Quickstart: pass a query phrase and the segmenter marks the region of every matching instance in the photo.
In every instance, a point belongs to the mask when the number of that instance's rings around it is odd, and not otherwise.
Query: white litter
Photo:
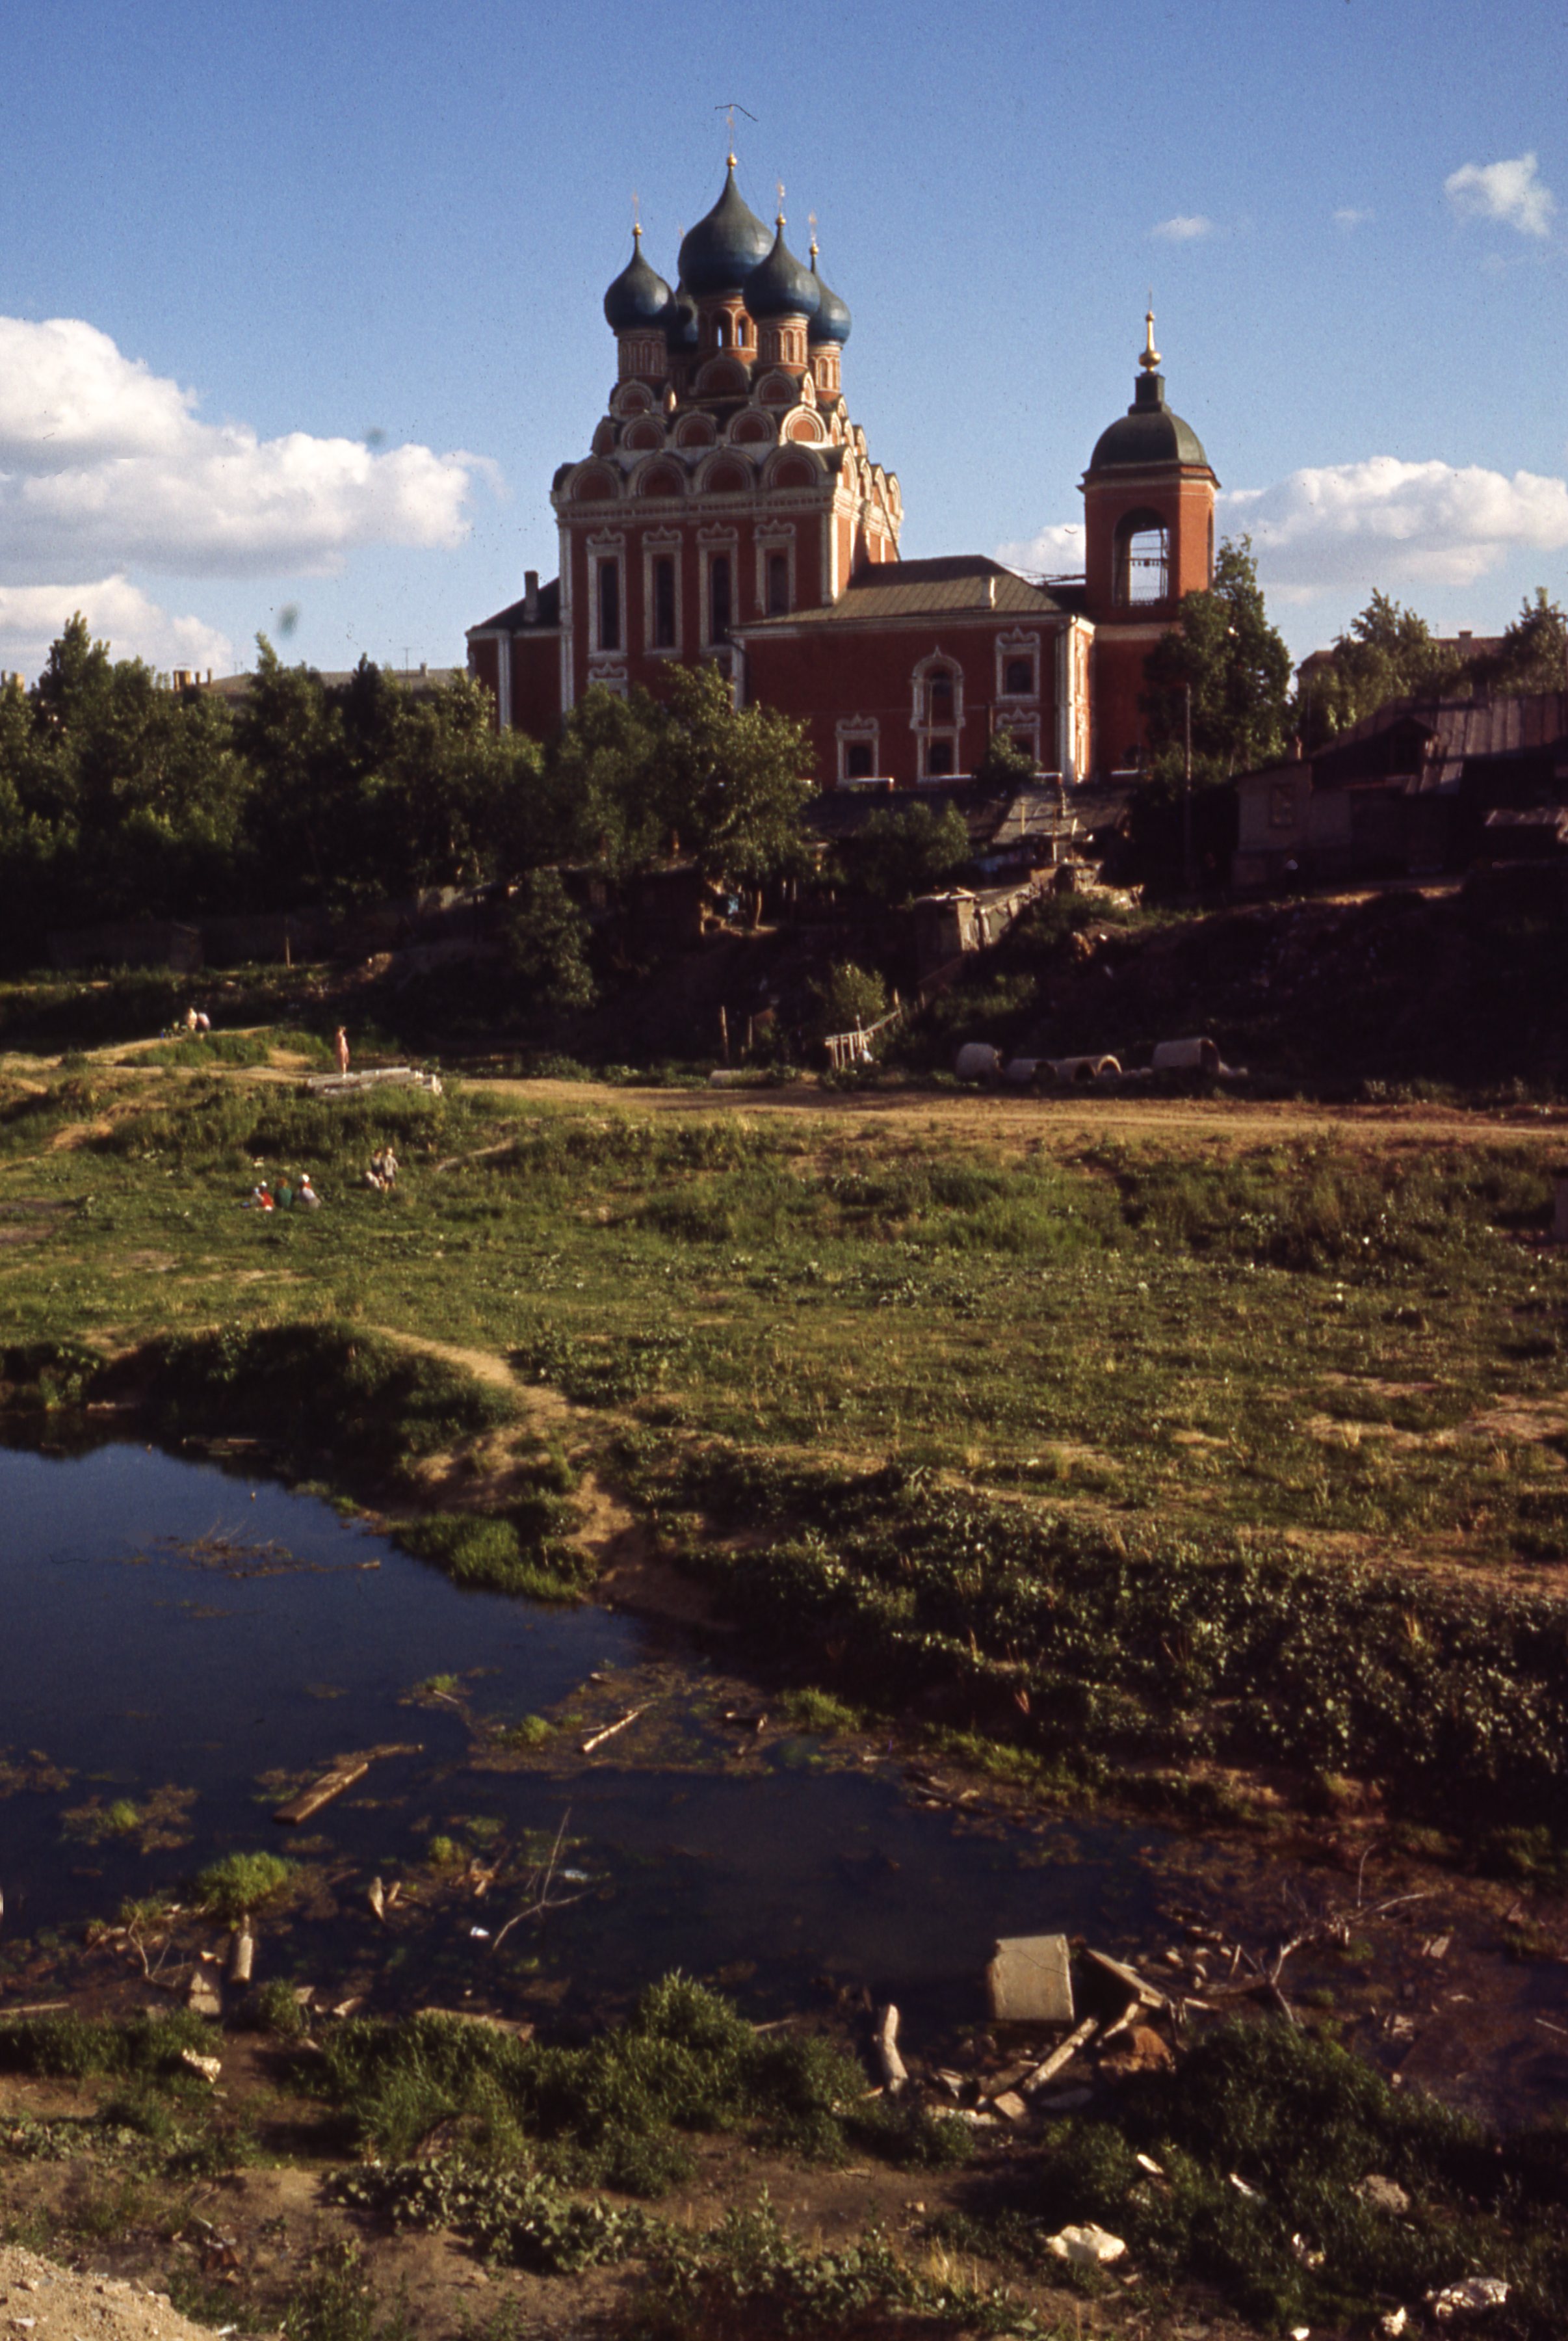
[[[1425,2296],[1439,2320],[1446,2320],[1457,2313],[1481,2311],[1504,2305],[1510,2288],[1506,2281],[1494,2277],[1471,2276]]]
[[[1047,2239],[1047,2249],[1055,2256],[1078,2266],[1097,2266],[1113,2263],[1125,2254],[1126,2246],[1124,2239],[1115,2236],[1094,2223],[1080,2226],[1069,2226]]]
[[[1402,2306],[1384,2314],[1380,2321],[1379,2331],[1392,2341],[1399,2341],[1399,2337],[1404,2334],[1408,2326],[1408,2311]]]
[[[1155,2159],[1145,2153],[1139,2151],[1135,2157],[1138,2165],[1145,2172],[1154,2177],[1163,2178],[1166,2175],[1162,2167]]]
[[[1255,2189],[1236,2174],[1231,2172],[1228,2182],[1245,2198],[1255,2200],[1261,2199],[1258,2190]]]

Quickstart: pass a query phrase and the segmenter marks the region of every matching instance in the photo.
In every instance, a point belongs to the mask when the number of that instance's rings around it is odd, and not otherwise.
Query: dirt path
[[[17,2246],[0,2246],[0,2306],[11,2341],[212,2341],[211,2329],[195,2325],[172,2309],[168,2296],[135,2281],[69,2270]]]
[[[1283,1139],[1345,1140],[1373,1148],[1436,1142],[1449,1145],[1520,1143],[1563,1148],[1568,1113],[1533,1112],[1514,1121],[1459,1109],[1431,1106],[1333,1106],[1302,1101],[926,1091],[833,1091],[803,1083],[770,1088],[724,1090],[640,1089],[579,1081],[475,1077],[471,1088],[501,1097],[622,1113],[684,1115],[739,1112],[779,1120],[830,1118],[927,1137],[938,1132],[968,1140],[1039,1140],[1077,1145],[1107,1137],[1163,1144],[1258,1144]]]

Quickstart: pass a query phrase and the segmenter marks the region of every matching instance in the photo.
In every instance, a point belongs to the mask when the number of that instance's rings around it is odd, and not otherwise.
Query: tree
[[[905,810],[879,808],[871,813],[853,841],[851,850],[854,870],[866,892],[881,902],[898,905],[934,889],[971,857],[968,827],[956,806],[948,803],[938,815],[929,804],[919,802]]]
[[[1158,642],[1145,662],[1146,693],[1139,702],[1146,721],[1156,777],[1173,778],[1183,772],[1188,689],[1190,692],[1193,776],[1200,785],[1228,779],[1283,754],[1289,728],[1291,663],[1286,645],[1268,620],[1249,538],[1223,542],[1216,560],[1212,587],[1183,597],[1178,625]]]
[[[1518,617],[1506,631],[1496,654],[1477,663],[1477,680],[1486,686],[1507,695],[1568,689],[1568,613],[1548,597],[1545,587],[1536,587],[1533,598],[1526,596]]]
[[[857,1025],[868,1028],[888,1011],[888,994],[882,977],[852,962],[835,962],[824,979],[814,982],[811,987],[818,1004],[812,1025],[819,1038],[853,1031]]]
[[[557,869],[532,871],[523,879],[507,930],[508,958],[531,995],[531,1004],[546,1014],[590,1007],[596,994],[587,956],[588,921],[572,901]]]
[[[1012,734],[1003,730],[995,730],[990,734],[985,749],[974,768],[972,779],[987,788],[1002,791],[1033,780],[1036,769],[1034,756]]]
[[[663,700],[638,689],[624,700],[601,689],[590,690],[571,712],[548,760],[548,790],[559,811],[567,851],[622,878],[678,851],[692,856],[709,877],[751,888],[804,866],[807,852],[802,815],[812,792],[805,728],[763,707],[737,710],[717,665],[673,668]]]
[[[1326,667],[1321,667],[1305,682],[1297,710],[1298,729],[1309,752],[1393,699],[1437,695],[1464,685],[1464,669],[1460,654],[1436,642],[1424,619],[1377,590],[1367,606],[1336,639]]]

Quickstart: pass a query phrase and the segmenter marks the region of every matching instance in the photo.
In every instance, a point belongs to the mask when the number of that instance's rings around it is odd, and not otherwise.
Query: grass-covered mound
[[[645,1499],[700,1507],[721,1524],[750,1531],[739,1546],[690,1545],[684,1557],[766,1645],[888,1708],[912,1703],[1011,1738],[1089,1778],[1180,1768],[1203,1760],[1374,1778],[1413,1805],[1439,1808],[1446,1820],[1568,1818],[1568,1655],[1560,1601],[1318,1559],[1279,1539],[1025,1505],[944,1484],[928,1472],[796,1466],[716,1445],[642,1482]]]
[[[534,2167],[547,2176],[654,2197],[689,2176],[694,2165],[684,2138],[694,2132],[740,2131],[769,2146],[837,2161],[853,2142],[905,2160],[962,2160],[968,2148],[964,2127],[868,2102],[863,2071],[820,2037],[782,2033],[758,2034],[721,1996],[677,1975],[646,1990],[630,2021],[577,2047],[519,2039],[495,2027],[427,2014],[396,2024],[356,2018],[335,2029],[325,2043],[318,2086],[345,2112],[357,2145],[388,2166],[412,2163],[439,2134],[445,2152],[485,2167]],[[411,2181],[397,2181],[386,2195],[387,2207],[410,2196]]]
[[[325,1455],[347,1471],[389,1472],[404,1459],[423,1457],[508,1423],[519,1411],[513,1397],[447,1362],[341,1321],[234,1328],[157,1340],[141,1353],[155,1425],[163,1436],[240,1434],[267,1441],[285,1459],[303,1466]]]

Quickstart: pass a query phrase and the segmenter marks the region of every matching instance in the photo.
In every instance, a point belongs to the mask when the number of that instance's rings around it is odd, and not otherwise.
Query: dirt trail
[[[212,2341],[211,2329],[195,2325],[174,2310],[167,2295],[134,2281],[87,2273],[74,2273],[20,2247],[0,2246],[0,2306],[13,2341]]]
[[[1375,1148],[1419,1143],[1471,1144],[1523,1143],[1562,1148],[1568,1114],[1535,1112],[1516,1121],[1440,1106],[1335,1106],[1305,1101],[918,1091],[833,1091],[803,1083],[770,1088],[724,1090],[643,1089],[567,1081],[473,1077],[471,1088],[501,1097],[622,1113],[689,1115],[739,1112],[784,1120],[833,1118],[916,1135],[1083,1144],[1108,1136],[1154,1143],[1257,1144],[1283,1139],[1335,1139]]]

